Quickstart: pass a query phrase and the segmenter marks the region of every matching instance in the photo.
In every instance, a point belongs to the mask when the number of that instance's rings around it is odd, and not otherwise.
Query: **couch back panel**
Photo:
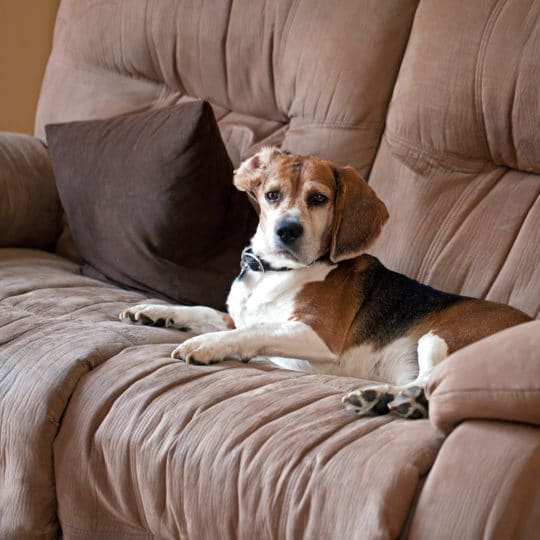
[[[390,209],[391,217],[373,251],[387,266],[447,290],[507,302],[537,316],[540,312],[540,178],[539,109],[540,4],[531,0],[454,0],[422,1],[416,11],[417,0],[348,0],[336,8],[325,0],[222,1],[216,4],[169,0],[62,1],[57,21],[53,50],[44,80],[36,123],[36,134],[42,138],[45,123],[107,116],[199,98],[208,99],[213,105],[226,146],[235,165],[263,144],[278,144],[293,152],[319,154],[343,164],[350,163],[366,175]]]
[[[456,167],[451,159],[493,163],[529,172],[540,173],[540,100],[538,90],[540,86],[540,66],[538,59],[540,48],[540,4],[534,0],[443,0],[435,2],[422,2],[418,10],[405,63],[393,96],[391,113],[388,119],[388,136],[394,144],[407,143]]]
[[[36,122],[36,136],[43,137],[45,123],[107,116],[194,98],[208,99],[215,108],[229,152],[236,162],[250,154],[259,144],[276,143],[293,152],[316,153],[357,167],[365,174],[369,172],[383,128],[388,104],[411,27],[417,0],[349,0],[337,8],[325,0],[291,0],[196,2],[169,0],[86,0],[63,0],[59,10],[52,52],[43,85]]]
[[[540,63],[540,3],[529,0],[440,0],[420,3],[389,110],[385,133],[369,181],[388,205],[391,217],[374,251],[388,265],[443,289],[510,303],[538,317],[540,308],[540,178],[536,173],[540,173]]]

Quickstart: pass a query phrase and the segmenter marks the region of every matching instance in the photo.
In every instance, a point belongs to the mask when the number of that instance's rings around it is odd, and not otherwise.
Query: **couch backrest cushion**
[[[388,135],[395,144],[405,141],[434,157],[441,156],[441,163],[458,170],[464,160],[479,168],[483,162],[540,174],[540,100],[538,90],[540,86],[540,4],[532,0],[475,0],[443,0],[436,2],[423,2],[418,11],[408,53],[393,98]]]
[[[390,219],[374,251],[386,264],[443,289],[512,304],[537,317],[540,311],[540,96],[540,3],[532,1],[510,0],[440,0],[420,2],[410,38],[390,105],[385,134],[369,181],[389,207]]]
[[[110,116],[134,110],[174,103],[194,97],[206,99],[213,104],[227,148],[235,165],[262,143],[276,143],[293,152],[318,154],[358,168],[365,174],[369,171],[383,129],[388,103],[406,44],[417,4],[417,0],[351,0],[338,6],[326,0],[270,0],[259,2],[248,0],[199,3],[168,0],[137,2],[131,0],[97,1],[63,0],[59,10],[52,52],[44,81],[37,115],[36,134],[42,138],[44,124]]]
[[[28,135],[0,132],[0,247],[19,247],[49,249],[53,246],[61,228],[61,219],[62,211],[47,150],[39,140]]]
[[[314,153],[357,167],[370,181],[389,208],[391,218],[373,250],[388,266],[447,290],[508,302],[534,315],[540,314],[540,191],[539,88],[540,6],[532,0],[439,0],[435,2],[411,0],[351,0],[336,6],[325,0],[269,0],[263,3],[244,0],[197,5],[169,0],[148,2],[63,0],[59,11],[53,50],[47,69],[37,114],[36,135],[43,136],[44,123],[101,117],[203,97],[212,102],[227,149],[235,165],[262,144],[280,144],[293,152]],[[386,118],[387,128],[379,146]]]

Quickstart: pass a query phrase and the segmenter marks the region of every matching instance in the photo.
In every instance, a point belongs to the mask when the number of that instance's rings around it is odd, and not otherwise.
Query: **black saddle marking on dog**
[[[363,341],[368,335],[370,342],[381,348],[407,333],[408,329],[427,316],[441,311],[453,305],[469,300],[470,298],[439,291],[396,272],[389,270],[375,257],[368,255],[362,255],[370,264],[365,270],[357,274],[361,289],[366,292],[359,315],[361,322],[353,332],[359,336],[358,342]]]

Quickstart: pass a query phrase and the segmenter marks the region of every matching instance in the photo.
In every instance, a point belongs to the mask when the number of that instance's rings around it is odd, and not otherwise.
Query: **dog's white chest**
[[[247,271],[241,278],[237,278],[233,283],[227,301],[229,313],[237,328],[242,328],[255,324],[284,321],[290,320],[295,310],[295,298],[305,284],[316,281],[323,281],[327,274],[336,266],[325,263],[316,263],[308,267],[287,271],[273,271],[261,272]]]

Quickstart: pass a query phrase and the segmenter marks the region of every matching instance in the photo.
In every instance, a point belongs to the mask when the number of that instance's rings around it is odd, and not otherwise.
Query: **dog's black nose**
[[[277,225],[276,229],[276,233],[282,243],[287,245],[292,243],[300,237],[303,233],[303,226],[299,222],[295,221],[283,221]]]

